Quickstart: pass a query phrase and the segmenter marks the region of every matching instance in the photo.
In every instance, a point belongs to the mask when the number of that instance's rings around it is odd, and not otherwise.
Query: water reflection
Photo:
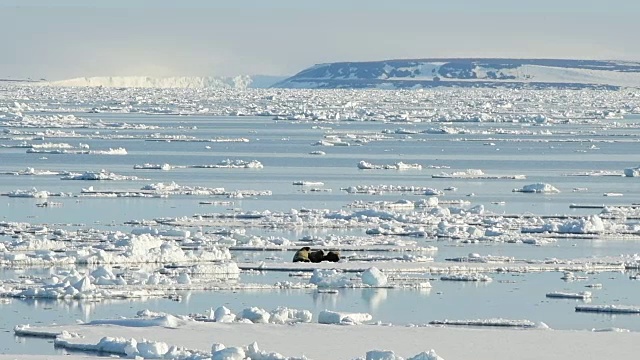
[[[367,302],[368,306],[370,312],[377,310],[382,303],[386,300],[388,295],[387,293],[387,289],[381,288],[366,288],[362,290],[362,298]]]
[[[16,303],[24,305],[33,310],[42,310],[47,311],[54,310],[59,313],[62,312],[75,317],[81,316],[79,320],[86,322],[90,321],[98,306],[107,306],[119,304],[134,303],[142,299],[119,300],[115,299],[85,300],[63,299],[48,299],[44,298],[38,299],[20,298],[16,298]]]
[[[333,309],[337,307],[339,297],[344,296],[344,289],[340,289],[339,291],[332,291],[328,292],[324,291],[316,291],[312,292],[313,303],[317,309],[323,307],[329,309]]]

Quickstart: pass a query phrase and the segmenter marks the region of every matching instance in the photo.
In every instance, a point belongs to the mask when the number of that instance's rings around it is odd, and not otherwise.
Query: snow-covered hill
[[[251,77],[245,75],[231,78],[215,77],[165,77],[159,78],[139,76],[96,77],[84,77],[58,81],[48,82],[47,85],[54,86],[71,86],[92,87],[101,86],[106,87],[129,88],[133,87],[138,88],[245,88],[249,87],[252,81]]]
[[[640,87],[640,62],[607,61],[599,60],[535,59],[479,59],[475,58],[461,59],[428,59],[392,60],[365,62],[344,62],[321,64],[308,68],[289,78],[274,85],[281,88],[414,88],[444,86],[473,87],[556,88],[600,88],[617,89],[623,87]]]

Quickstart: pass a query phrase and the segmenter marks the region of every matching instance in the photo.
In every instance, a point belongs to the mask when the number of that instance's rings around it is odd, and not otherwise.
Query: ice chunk
[[[546,183],[533,183],[535,184],[526,185],[519,189],[514,189],[513,191],[515,192],[532,193],[557,193],[561,192],[558,189],[551,185]]]
[[[307,323],[312,321],[312,313],[307,310],[302,310],[292,309],[284,307],[279,307],[272,311],[271,310],[269,321],[270,323],[279,324],[283,324],[301,322]]]
[[[254,323],[269,323],[270,316],[271,316],[268,312],[263,309],[255,307],[250,307],[252,308],[247,308],[242,311],[237,317],[240,319],[245,319],[249,320]]]
[[[554,292],[548,293],[547,292],[546,297],[551,298],[556,298],[577,299],[587,299],[591,297],[592,293],[588,291],[584,291],[584,292],[577,293],[559,292]]]
[[[362,282],[367,285],[375,287],[379,287],[387,285],[387,276],[375,267],[372,267],[363,272],[362,277]]]
[[[242,348],[238,347],[229,347],[217,351],[212,354],[212,360],[245,360],[245,352]]]
[[[235,321],[236,317],[236,315],[232,314],[230,309],[229,309],[224,306],[219,306],[215,311],[213,315],[213,319],[217,322],[221,322],[228,323]]]
[[[334,270],[327,270],[315,269],[310,279],[309,278],[309,283],[317,285],[319,287],[344,287],[352,285],[352,281],[351,281],[349,276],[341,272]]]
[[[318,322],[322,324],[329,324],[352,325],[359,324],[363,322],[369,321],[373,318],[370,314],[366,313],[353,313],[339,312],[333,311],[325,310],[319,313]]]
[[[580,312],[594,312],[609,313],[632,314],[640,314],[640,307],[636,306],[616,305],[580,305],[575,307],[575,311]]]
[[[640,177],[640,167],[635,167],[633,168],[625,168],[624,171],[624,176],[627,177]]]

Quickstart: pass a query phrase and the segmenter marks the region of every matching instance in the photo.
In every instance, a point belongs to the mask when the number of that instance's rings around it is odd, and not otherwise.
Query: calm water
[[[155,133],[194,135],[200,138],[223,137],[246,137],[250,143],[153,142],[138,140],[64,139],[51,142],[87,143],[95,150],[125,146],[128,156],[27,154],[24,149],[0,148],[0,172],[20,170],[28,166],[38,169],[80,171],[105,169],[123,175],[136,175],[150,180],[118,182],[61,181],[57,176],[0,176],[0,193],[34,187],[41,190],[78,193],[82,187],[93,186],[97,189],[136,189],[153,182],[175,182],[186,185],[274,191],[272,196],[233,201],[233,206],[198,205],[201,197],[173,196],[167,199],[126,199],[54,198],[64,206],[57,208],[37,208],[39,200],[0,197],[1,220],[53,224],[76,224],[80,227],[129,230],[124,221],[228,211],[230,207],[248,210],[288,210],[294,208],[321,208],[338,209],[355,200],[418,200],[422,195],[391,193],[378,196],[346,194],[339,189],[354,185],[415,185],[439,188],[455,186],[459,191],[445,194],[443,200],[467,200],[500,214],[597,214],[598,209],[569,209],[569,204],[627,204],[640,201],[640,182],[635,178],[613,177],[574,177],[566,174],[595,170],[617,171],[640,164],[635,142],[607,142],[593,144],[586,141],[565,142],[561,140],[588,138],[591,127],[554,126],[548,129],[579,135],[528,136],[496,135],[392,135],[396,140],[374,141],[359,147],[318,147],[310,145],[323,138],[325,130],[311,128],[315,125],[251,117],[212,117],[128,114],[81,114],[76,115],[97,119],[171,127],[163,130],[119,130],[118,135],[139,135]],[[224,304],[236,312],[252,305],[272,309],[281,305],[318,312],[324,309],[371,312],[375,321],[422,324],[435,319],[466,319],[496,317],[542,321],[556,329],[626,328],[640,331],[640,316],[574,313],[577,300],[545,299],[546,291],[584,291],[587,283],[603,283],[603,289],[594,289],[593,303],[639,305],[640,281],[629,280],[629,274],[609,272],[589,275],[589,281],[563,282],[558,273],[492,275],[494,282],[485,284],[432,281],[432,290],[343,289],[337,294],[319,294],[312,290],[187,292],[181,302],[159,299],[93,302],[25,300],[13,299],[0,305],[0,353],[52,353],[56,351],[47,340],[14,338],[12,328],[18,324],[72,323],[76,321],[134,315],[138,310],[149,309],[180,314],[202,312]],[[531,259],[613,256],[640,252],[640,242],[627,240],[587,240],[565,239],[541,248],[522,244],[460,244],[430,239],[417,239],[421,245],[437,245],[436,261],[473,252]],[[168,163],[175,165],[215,164],[226,158],[262,161],[265,169],[215,169],[133,170],[133,164]],[[434,124],[392,124],[347,122],[327,125],[337,132],[380,132],[386,129],[406,128],[419,131],[438,126]],[[431,179],[430,174],[470,169],[482,169],[487,175],[527,175],[527,180],[475,180]],[[248,234],[283,236],[293,240],[306,235],[346,234],[364,236],[364,230],[303,230],[296,232],[277,230],[247,229]],[[358,170],[356,164],[362,160],[382,165],[399,162],[451,167],[447,169],[424,169],[420,171]],[[563,191],[553,195],[514,194],[511,190],[536,182],[548,182]],[[271,284],[290,279],[285,272],[259,275],[243,275],[241,281]],[[302,193],[293,180],[322,181],[330,193]],[[467,123],[460,126],[473,130],[521,129],[523,125]],[[257,253],[234,253],[240,259],[261,259],[270,255],[289,261],[291,252]],[[34,269],[26,271],[0,270],[0,280],[47,271]],[[597,140],[620,140],[621,130],[610,130]],[[624,129],[626,139],[638,139],[640,129]],[[623,193],[623,197],[602,197],[605,192]],[[308,155],[313,150],[326,151],[326,156]],[[77,133],[94,133],[95,129],[79,129]],[[584,192],[571,192],[576,187],[589,188]],[[2,144],[15,144],[19,141],[1,140]],[[504,141],[518,138],[537,141]],[[117,134],[107,130],[100,134]],[[502,200],[504,205],[490,204]],[[527,130],[543,130],[532,126]]]

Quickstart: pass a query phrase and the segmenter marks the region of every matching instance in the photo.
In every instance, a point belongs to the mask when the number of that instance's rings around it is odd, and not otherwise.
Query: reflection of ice
[[[187,291],[185,292],[178,292],[178,294],[182,296],[182,300],[180,300],[186,304],[190,304],[189,303],[191,299],[192,293],[191,291]]]
[[[314,291],[312,294],[314,305],[318,305],[319,304],[325,307],[325,308],[332,309],[336,308],[338,298],[342,295],[339,290],[336,294],[336,292],[323,292]]]
[[[422,296],[429,296],[432,289],[431,287],[421,287],[417,289],[419,295]]]
[[[374,289],[371,288],[367,289],[362,289],[362,298],[367,302],[369,306],[369,310],[376,310],[382,302],[384,302],[387,298],[387,289],[382,288],[378,288]]]

